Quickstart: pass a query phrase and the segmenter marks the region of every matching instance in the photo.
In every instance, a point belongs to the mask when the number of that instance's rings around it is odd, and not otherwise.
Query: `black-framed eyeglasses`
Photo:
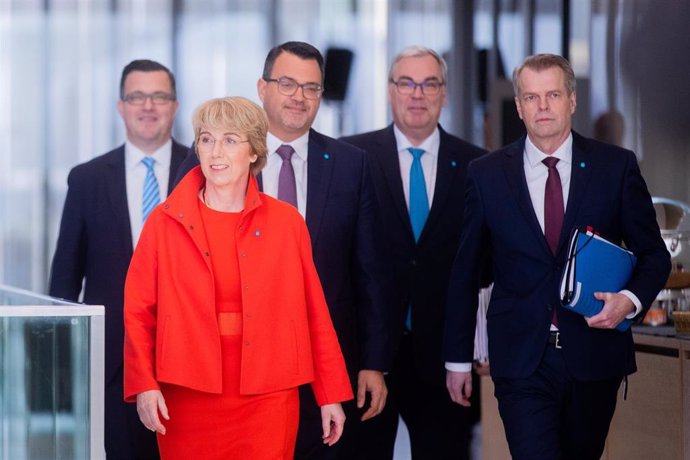
[[[293,96],[300,87],[302,90],[303,96],[307,99],[319,99],[323,93],[323,89],[322,85],[315,83],[309,83],[299,84],[294,79],[287,77],[281,77],[277,79],[263,78],[268,83],[275,82],[279,93],[286,96]]]
[[[148,93],[138,92],[134,92],[124,96],[122,99],[123,101],[133,105],[144,105],[147,99],[151,99],[152,103],[156,105],[163,105],[175,100],[176,98],[175,96],[169,93],[161,92]]]
[[[199,136],[197,143],[197,147],[200,152],[208,152],[212,151],[216,143],[216,142],[220,142],[221,147],[223,151],[227,152],[231,150],[235,147],[242,143],[250,142],[248,140],[244,140],[238,139],[230,135],[227,135],[220,139],[216,139],[209,134],[204,133]]]
[[[445,84],[445,83],[436,79],[427,79],[420,83],[418,83],[411,79],[403,77],[396,81],[391,79],[389,82],[396,86],[398,92],[403,95],[409,95],[414,93],[417,87],[419,87],[424,95],[437,95]]]

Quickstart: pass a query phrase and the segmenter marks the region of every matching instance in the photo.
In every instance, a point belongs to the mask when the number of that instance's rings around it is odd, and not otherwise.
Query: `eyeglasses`
[[[223,137],[222,139],[216,139],[210,135],[206,134],[201,134],[198,140],[197,145],[198,151],[206,153],[211,152],[214,148],[216,142],[220,142],[222,150],[226,152],[231,150],[239,144],[249,142],[249,140],[240,140],[228,135]]]
[[[279,93],[286,96],[292,96],[297,92],[298,88],[302,88],[302,93],[305,98],[314,100],[320,98],[323,92],[323,88],[320,84],[312,83],[298,84],[294,79],[287,77],[281,77],[277,79],[263,78],[268,83],[273,82],[277,84],[277,88]]]
[[[429,79],[417,84],[413,79],[403,77],[396,81],[391,79],[390,83],[395,85],[399,93],[403,95],[412,95],[418,86],[420,88],[422,93],[429,96],[438,94],[445,83],[435,79]]]
[[[147,93],[139,92],[135,92],[124,96],[122,100],[133,105],[141,105],[145,104],[146,100],[150,98],[154,105],[163,105],[175,100],[175,96],[171,94],[163,92]]]

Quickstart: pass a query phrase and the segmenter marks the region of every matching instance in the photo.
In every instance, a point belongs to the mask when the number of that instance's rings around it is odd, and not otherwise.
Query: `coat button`
[[[244,342],[244,345],[248,347],[250,346],[250,340],[249,342],[248,340]]]
[[[184,215],[183,213],[179,213],[178,216],[178,217],[182,219],[183,217],[184,219]]]
[[[193,225],[189,225],[189,229],[192,230],[194,230],[194,226]]]
[[[249,289],[249,286],[248,285],[244,285],[244,289],[247,290]]]
[[[416,266],[417,264],[417,263],[416,259],[412,258],[414,259],[411,259],[410,263],[412,266]]]
[[[248,318],[252,318],[252,313],[250,312],[248,312],[244,315]]]

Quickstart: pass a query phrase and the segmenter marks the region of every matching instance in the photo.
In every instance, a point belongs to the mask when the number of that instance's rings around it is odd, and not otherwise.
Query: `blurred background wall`
[[[304,40],[316,45],[327,57],[327,72],[342,77],[348,67],[342,57],[352,57],[349,78],[326,81],[335,91],[323,103],[314,128],[334,136],[381,128],[391,121],[386,98],[387,70],[392,57],[405,46],[416,44],[432,47],[446,56],[450,64],[449,102],[441,121],[450,132],[488,148],[497,148],[521,135],[522,129],[515,112],[509,74],[525,56],[538,52],[559,52],[571,60],[578,77],[578,110],[574,127],[583,134],[594,135],[596,122],[620,144],[636,151],[652,194],[690,202],[690,82],[690,33],[690,2],[683,0],[126,0],[0,0],[0,283],[44,292],[66,191],[66,177],[71,168],[124,142],[124,129],[116,109],[121,68],[134,58],[153,58],[170,67],[176,73],[180,106],[173,136],[184,144],[192,141],[190,114],[206,98],[239,94],[257,101],[256,86],[267,51],[275,44],[289,40]]]

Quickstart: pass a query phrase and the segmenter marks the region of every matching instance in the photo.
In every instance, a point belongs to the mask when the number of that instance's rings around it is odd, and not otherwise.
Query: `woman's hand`
[[[323,435],[323,443],[331,446],[335,444],[340,438],[342,436],[344,424],[346,418],[344,412],[340,403],[326,404],[320,408],[322,421]]]
[[[137,411],[140,419],[147,429],[164,435],[166,430],[159,417],[159,411],[165,420],[169,420],[168,410],[163,396],[160,390],[150,390],[137,394]]]

